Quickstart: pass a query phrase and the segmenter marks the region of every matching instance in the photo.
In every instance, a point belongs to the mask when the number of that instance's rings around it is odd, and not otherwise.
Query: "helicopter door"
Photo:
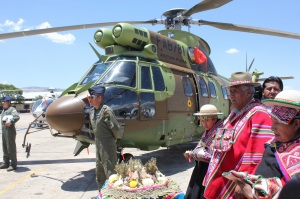
[[[195,82],[193,78],[192,74],[179,71],[175,70],[172,70],[175,80],[175,88],[174,93],[172,97],[168,99],[168,113],[182,113],[186,116],[190,116],[197,111],[196,88]]]

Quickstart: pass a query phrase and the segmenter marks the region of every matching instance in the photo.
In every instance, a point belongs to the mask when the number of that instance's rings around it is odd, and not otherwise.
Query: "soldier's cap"
[[[99,94],[104,94],[105,92],[105,87],[100,85],[95,85],[97,86],[94,86],[88,89],[88,91],[90,95]]]
[[[5,96],[4,98],[3,96],[2,102],[12,101],[12,98],[9,96]]]

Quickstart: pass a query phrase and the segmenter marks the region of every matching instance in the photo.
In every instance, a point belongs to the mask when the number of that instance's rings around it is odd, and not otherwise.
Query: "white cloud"
[[[5,21],[4,24],[0,24],[0,30],[3,31],[5,30],[2,28],[9,28],[9,31],[20,31],[22,27],[22,25],[24,22],[25,21],[21,18],[16,22],[15,22],[8,20]]]
[[[225,52],[230,54],[234,54],[240,52],[238,50],[234,48],[231,48],[225,51]]]
[[[70,34],[60,34],[56,32],[55,33],[51,33],[40,35],[46,38],[51,40],[52,42],[57,43],[69,44],[73,44],[76,39],[74,35]],[[45,22],[35,27],[38,29],[42,29],[51,28],[51,25],[47,22]]]
[[[35,29],[42,29],[51,28],[51,27],[50,23],[46,22],[44,22],[41,24],[34,27],[30,27],[22,28],[24,21],[21,17],[18,21],[19,22],[15,22],[8,20],[5,21],[4,24],[0,24],[0,31],[4,31],[5,28],[9,28],[9,31],[25,31]],[[40,35],[50,40],[55,43],[68,44],[73,44],[76,39],[74,35],[69,33],[67,34],[62,34],[55,32],[56,33],[51,33]]]

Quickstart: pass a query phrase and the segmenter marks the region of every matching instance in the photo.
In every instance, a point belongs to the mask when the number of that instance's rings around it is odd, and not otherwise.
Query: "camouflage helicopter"
[[[88,88],[94,85],[101,84],[106,87],[104,102],[113,109],[117,118],[122,125],[124,131],[119,135],[114,135],[120,140],[117,144],[121,147],[132,147],[144,150],[154,150],[161,146],[165,147],[191,141],[198,140],[204,130],[195,120],[193,113],[197,112],[202,105],[209,103],[215,105],[219,111],[224,113],[223,118],[228,115],[230,108],[226,86],[230,81],[218,73],[210,57],[210,48],[207,42],[197,35],[181,30],[182,26],[199,25],[208,25],[219,29],[253,33],[298,39],[300,39],[300,34],[291,33],[261,28],[233,24],[191,19],[191,16],[196,13],[221,7],[233,0],[204,0],[187,10],[179,8],[169,10],[163,13],[164,18],[145,21],[112,22],[78,25],[1,34],[0,39],[4,39],[78,29],[102,27],[95,32],[94,37],[95,44],[106,52],[103,56],[91,45],[99,60],[95,62],[78,82],[72,85],[63,92],[60,97],[49,106],[46,112],[46,118],[49,125],[58,132],[55,136],[75,138],[78,142],[74,152],[75,156],[82,150],[95,142],[89,123],[89,112],[90,108]],[[135,26],[135,24],[164,24],[166,29],[156,32]],[[103,27],[115,25],[111,30]]]

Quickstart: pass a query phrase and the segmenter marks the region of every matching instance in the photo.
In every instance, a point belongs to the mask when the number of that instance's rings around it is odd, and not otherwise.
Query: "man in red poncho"
[[[264,150],[264,144],[274,136],[271,130],[271,119],[265,107],[260,101],[253,98],[255,91],[254,87],[260,84],[253,82],[250,73],[246,72],[236,72],[231,75],[230,83],[229,87],[231,104],[234,108],[223,123],[224,127],[218,129],[213,143],[214,151],[213,155],[209,164],[209,167],[205,178],[203,184],[206,188],[203,196],[208,199],[221,199],[234,198],[234,192],[236,185],[234,182],[223,177],[222,173],[232,170],[253,173],[255,168],[260,161]]]

